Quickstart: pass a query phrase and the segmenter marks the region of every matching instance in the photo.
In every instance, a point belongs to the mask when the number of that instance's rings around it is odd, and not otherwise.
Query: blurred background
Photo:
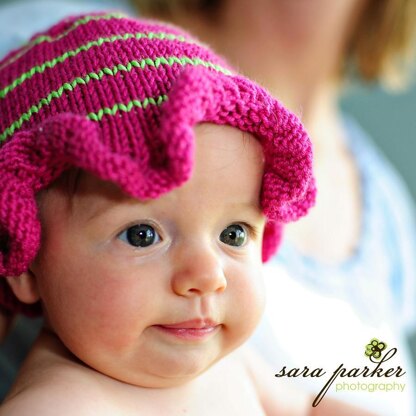
[[[390,94],[376,86],[351,87],[347,90],[341,103],[344,110],[353,115],[370,134],[372,138],[401,174],[410,189],[414,200],[416,199],[416,168],[415,164],[416,146],[416,89],[413,82],[408,92]]]

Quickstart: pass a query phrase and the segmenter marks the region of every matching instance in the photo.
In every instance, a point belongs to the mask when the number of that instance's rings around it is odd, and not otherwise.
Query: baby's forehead
[[[210,123],[198,123],[193,127],[194,137],[194,170],[201,165],[206,165],[213,170],[217,168],[224,170],[231,165],[235,165],[236,170],[239,170],[239,166],[243,159],[252,160],[254,164],[258,164],[258,169],[263,170],[264,160],[264,156],[262,147],[257,138],[252,134],[227,125],[221,125]],[[94,174],[74,166],[62,173],[59,178],[50,185],[49,188],[58,188],[69,194],[82,194],[87,193],[99,195],[103,193],[112,199],[126,199],[130,197],[122,192],[119,186],[110,181],[101,179]],[[211,176],[209,170],[204,178],[209,183]],[[137,167],[140,169],[141,160],[137,160]],[[243,166],[241,166],[242,173],[244,174]]]
[[[195,163],[200,164],[209,157],[212,157],[212,162],[215,163],[215,160],[229,163],[233,163],[237,158],[241,158],[254,159],[254,163],[258,164],[259,169],[263,169],[264,158],[263,149],[258,139],[252,134],[227,125],[220,125],[208,123],[201,123],[194,126],[195,144]]]
[[[72,167],[64,172],[46,189],[40,192],[37,197],[38,205],[41,212],[49,205],[60,206],[66,213],[70,215],[95,208],[98,205],[105,203],[120,204],[134,199],[123,192],[118,185],[110,181],[104,180],[89,172],[76,167]]]
[[[221,204],[223,202],[230,206],[252,205],[259,208],[260,202],[260,191],[263,172],[264,158],[261,146],[253,135],[241,131],[233,127],[216,125],[205,123],[194,126],[195,141],[193,170],[189,179],[181,185],[155,199],[139,200],[127,194],[115,183],[101,179],[91,173],[74,168],[67,171],[54,183],[46,193],[48,202],[53,198],[59,198],[69,212],[85,216],[111,208],[135,206],[139,204],[143,206],[157,206],[159,201],[163,204],[164,210],[174,210],[194,199],[199,200],[206,207],[211,203]]]

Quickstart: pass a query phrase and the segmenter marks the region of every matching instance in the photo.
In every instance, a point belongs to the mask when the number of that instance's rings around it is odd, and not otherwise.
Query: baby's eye
[[[237,246],[239,247],[245,244],[247,240],[247,235],[246,228],[241,225],[237,224],[233,224],[225,228],[220,235],[220,240],[224,243],[231,246]]]
[[[119,238],[129,244],[135,247],[147,247],[152,245],[160,241],[159,235],[156,231],[151,225],[145,224],[139,224],[128,228],[119,235]]]

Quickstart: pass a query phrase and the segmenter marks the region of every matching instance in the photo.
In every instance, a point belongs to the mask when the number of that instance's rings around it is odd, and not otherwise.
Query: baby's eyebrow
[[[90,222],[100,217],[109,212],[119,209],[130,209],[134,207],[143,206],[147,204],[152,200],[140,200],[130,197],[125,196],[118,201],[106,202],[102,202],[104,203],[98,205],[97,209],[92,209],[92,212],[88,214],[87,219],[86,217],[86,222]]]
[[[153,200],[138,200],[131,198],[126,199],[121,202],[105,202],[101,204],[95,209],[90,209],[93,211],[86,215],[86,222],[88,223],[114,210],[123,208],[126,209],[139,205],[143,206],[152,201]],[[227,211],[243,212],[252,216],[259,217],[263,216],[262,208],[261,208],[259,200],[251,200],[247,201],[237,201],[228,203],[226,207]]]
[[[252,214],[258,215],[262,214],[262,209],[260,205],[260,201],[256,200],[257,201],[250,201],[232,202],[228,204],[228,208],[237,211],[251,211]]]
[[[228,204],[230,205],[237,208],[260,208],[260,200],[258,199],[250,199],[246,200],[232,201]]]
[[[87,216],[86,221],[86,222],[90,222],[117,208],[118,207],[120,208],[121,204],[119,203],[103,203],[105,204],[100,204],[96,209],[92,209],[92,212]]]
[[[100,206],[96,209],[93,209],[91,213],[86,217],[86,222],[88,223],[98,218],[109,211],[116,206],[114,204],[108,205],[109,204],[105,204]]]

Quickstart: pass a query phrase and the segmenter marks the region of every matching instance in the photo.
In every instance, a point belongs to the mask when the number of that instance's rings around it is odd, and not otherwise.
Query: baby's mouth
[[[206,339],[210,336],[215,333],[220,329],[221,326],[222,325],[210,319],[196,319],[172,324],[156,325],[155,324],[155,328],[165,333],[178,338],[185,340],[202,340]]]

